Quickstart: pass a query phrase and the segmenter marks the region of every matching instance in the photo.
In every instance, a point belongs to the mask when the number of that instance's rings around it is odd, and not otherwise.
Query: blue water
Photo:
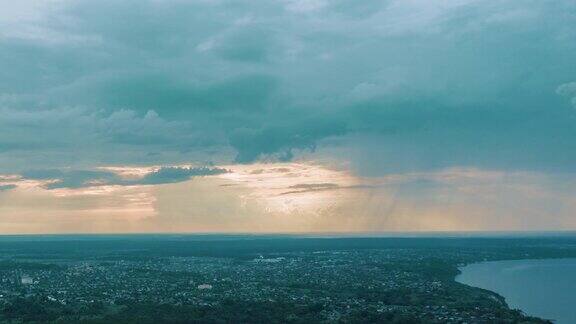
[[[551,319],[560,324],[571,324],[576,323],[576,259],[549,259],[545,260],[522,260],[487,262],[472,264],[461,268],[462,273],[456,277],[457,282],[494,291],[503,296],[510,307],[522,310],[524,313],[542,318]]]

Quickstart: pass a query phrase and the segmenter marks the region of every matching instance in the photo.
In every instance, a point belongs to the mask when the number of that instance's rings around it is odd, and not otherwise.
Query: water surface
[[[462,273],[455,279],[461,283],[494,291],[503,296],[510,307],[520,309],[529,315],[555,320],[556,323],[563,324],[576,323],[576,259],[548,259],[544,260],[524,260],[485,262],[468,265],[461,269]]]

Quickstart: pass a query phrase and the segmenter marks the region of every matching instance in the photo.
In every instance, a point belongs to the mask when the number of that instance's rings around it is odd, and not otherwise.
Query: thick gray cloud
[[[140,180],[134,181],[138,184],[154,184],[173,183],[185,181],[193,177],[216,175],[229,172],[228,170],[220,168],[200,167],[196,168],[188,167],[164,167],[148,174]]]
[[[49,169],[45,170],[34,170],[25,172],[21,175],[26,179],[43,180],[52,181],[45,186],[47,189],[70,188],[79,188],[94,185],[117,183],[121,182],[121,179],[114,173],[103,171],[81,170],[68,170],[64,171],[55,169]]]
[[[132,163],[175,164],[184,161],[234,161],[246,163],[269,158],[288,160],[303,151],[318,151],[337,159],[350,159],[359,173],[369,175],[401,170],[416,170],[464,165],[493,168],[556,170],[573,170],[576,153],[572,83],[576,77],[576,3],[566,0],[550,2],[501,0],[487,1],[313,1],[309,0],[247,1],[78,1],[57,2],[33,14],[16,8],[9,18],[0,15],[0,58],[4,64],[0,72],[0,169],[6,171],[45,167],[90,168],[97,165]],[[66,186],[81,185],[83,174],[77,174]]]
[[[225,173],[229,170],[215,167],[162,167],[138,179],[133,179],[129,180],[121,178],[115,173],[108,171],[80,170],[60,170],[56,169],[34,170],[23,172],[22,176],[27,179],[42,180],[49,180],[49,183],[45,185],[45,189],[72,188],[80,188],[93,186],[112,185],[120,185],[124,186],[139,185],[148,185],[174,183],[183,182],[188,180],[193,177],[217,175]]]

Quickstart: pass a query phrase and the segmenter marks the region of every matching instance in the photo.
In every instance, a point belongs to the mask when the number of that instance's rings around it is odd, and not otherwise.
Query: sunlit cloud
[[[144,183],[139,180],[158,171],[162,167],[114,166],[100,168],[115,173],[122,178],[136,180],[129,185],[117,184],[87,184],[77,187],[46,187],[55,180],[30,180],[14,175],[1,176],[2,184],[11,188],[0,191],[0,220],[12,224],[4,230],[11,233],[50,232],[322,232],[452,231],[477,230],[552,229],[575,225],[572,212],[576,206],[576,187],[571,177],[555,178],[541,173],[496,171],[471,168],[457,168],[426,172],[392,174],[380,177],[361,177],[344,168],[337,168],[320,162],[299,162],[220,166],[225,172],[174,182]],[[191,165],[179,165],[172,168],[192,169]]]
[[[84,183],[80,186],[48,187],[58,181],[54,179],[29,180],[17,176],[3,177],[17,182],[18,190],[9,195],[0,196],[5,200],[0,213],[6,217],[21,215],[25,219],[41,207],[45,214],[59,214],[53,221],[75,212],[76,217],[66,222],[66,231],[86,231],[84,224],[93,223],[92,231],[179,231],[215,231],[224,230],[247,231],[253,226],[259,231],[299,231],[310,230],[311,216],[318,215],[323,210],[330,208],[347,195],[340,192],[326,189],[355,186],[359,181],[345,171],[334,170],[315,164],[288,163],[280,164],[235,165],[225,166],[226,172],[219,172],[207,177],[192,178],[188,181],[157,183],[141,182],[144,177],[159,171],[160,167],[107,167],[101,168],[135,180],[130,185]],[[118,221],[114,228],[102,228],[107,219],[114,219]],[[207,225],[213,219],[224,212],[218,223]],[[24,226],[19,231],[27,232],[38,225],[28,228]],[[191,167],[177,166],[187,171]],[[102,217],[100,221],[94,221],[94,217]],[[35,202],[32,206],[28,200]],[[287,194],[291,190],[298,191]]]

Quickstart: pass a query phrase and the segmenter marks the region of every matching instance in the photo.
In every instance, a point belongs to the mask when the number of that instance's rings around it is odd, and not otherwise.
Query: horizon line
[[[55,233],[24,233],[6,234],[0,233],[0,238],[21,237],[61,237],[82,236],[87,237],[92,236],[96,237],[101,236],[230,236],[246,236],[253,237],[280,236],[317,238],[372,238],[431,237],[473,237],[486,236],[490,237],[513,236],[563,236],[576,235],[576,230],[475,230],[470,231],[370,231],[338,232],[103,232]]]

